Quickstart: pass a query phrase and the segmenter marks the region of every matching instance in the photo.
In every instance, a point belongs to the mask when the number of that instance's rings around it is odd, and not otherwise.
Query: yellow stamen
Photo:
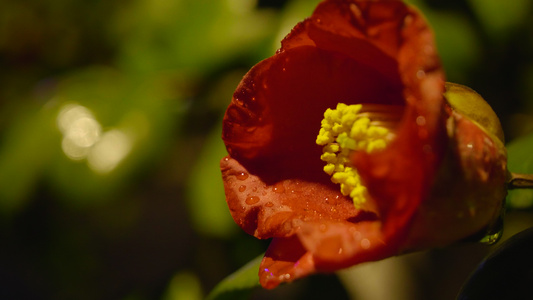
[[[395,124],[399,118],[398,110],[392,106],[393,113],[384,110],[382,105],[365,105],[365,111],[362,104],[350,105],[339,103],[335,109],[327,109],[324,114],[324,118],[321,123],[321,128],[316,140],[317,145],[324,146],[321,158],[326,164],[324,171],[330,176],[333,183],[340,184],[341,193],[352,198],[355,206],[359,209],[366,200],[366,189],[362,184],[357,170],[350,165],[350,152],[355,151],[364,151],[369,153],[386,148],[393,135],[388,128],[375,124]],[[377,116],[377,120],[371,120],[373,116]]]

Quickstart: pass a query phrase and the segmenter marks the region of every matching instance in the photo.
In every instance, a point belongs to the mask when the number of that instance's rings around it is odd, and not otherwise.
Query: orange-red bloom
[[[273,238],[259,270],[261,284],[267,288],[317,272],[333,271],[362,262],[381,259],[407,251],[445,245],[483,231],[498,216],[505,191],[505,155],[493,140],[492,136],[448,105],[442,95],[445,91],[444,76],[436,51],[432,32],[421,15],[417,11],[400,1],[327,0],[319,4],[311,17],[298,24],[282,42],[282,47],[275,55],[257,64],[245,76],[237,88],[224,119],[223,135],[229,154],[221,163],[227,201],[234,221],[248,233],[262,239]],[[323,148],[314,143],[325,111],[340,102],[348,104],[367,103],[405,107],[395,130],[395,138],[384,150],[372,153],[356,152],[350,157],[368,191],[367,203],[358,210],[350,197],[344,196],[323,170],[324,164],[320,159]],[[493,187],[478,192],[490,179]]]

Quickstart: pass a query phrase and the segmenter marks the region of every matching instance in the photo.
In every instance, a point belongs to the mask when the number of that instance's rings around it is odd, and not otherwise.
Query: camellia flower
[[[229,154],[221,163],[227,202],[234,220],[246,232],[260,239],[273,238],[259,269],[260,284],[267,289],[316,272],[330,272],[363,262],[377,260],[406,252],[448,245],[454,242],[491,233],[501,213],[502,202],[506,194],[506,157],[501,130],[496,116],[479,95],[464,87],[452,84],[445,85],[444,74],[436,51],[432,32],[421,15],[414,9],[399,1],[326,0],[318,5],[312,16],[297,25],[285,39],[275,55],[257,64],[246,74],[236,90],[223,122],[223,138]]]

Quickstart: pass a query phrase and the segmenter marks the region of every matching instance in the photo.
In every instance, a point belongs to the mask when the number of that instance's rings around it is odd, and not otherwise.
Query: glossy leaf
[[[207,297],[206,300],[226,300],[233,299],[231,300],[247,299],[253,288],[257,287],[259,286],[258,271],[260,263],[263,258],[264,254],[262,254],[257,257],[241,268],[227,277],[217,285]]]
[[[531,287],[531,282],[533,282],[533,260],[531,260],[531,254],[533,251],[533,227],[515,235],[501,245],[480,264],[478,268],[472,275],[463,288],[457,299],[460,300],[471,300],[510,299],[525,299],[530,298],[532,294]]]

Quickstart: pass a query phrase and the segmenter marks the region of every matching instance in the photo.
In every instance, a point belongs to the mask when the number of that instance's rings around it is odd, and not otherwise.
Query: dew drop
[[[420,79],[424,78],[426,74],[424,70],[418,70],[416,74],[416,76],[419,80]]]
[[[226,162],[228,162],[230,160],[229,156],[226,156],[226,158],[225,156],[223,160]]]
[[[497,220],[488,230],[486,234],[480,241],[482,243],[486,244],[491,245],[499,241],[503,233],[503,217],[500,213],[500,215]]]
[[[275,205],[271,202],[268,202],[264,205],[267,207],[272,207]]]
[[[247,128],[246,127],[246,132],[251,133],[252,133],[258,128],[254,126],[252,126]]]
[[[416,119],[416,124],[419,126],[424,126],[426,124],[426,120],[424,116],[418,116]]]
[[[246,180],[249,176],[247,173],[243,172],[242,172],[236,175],[236,177],[237,179],[242,181]]]
[[[413,16],[411,15],[409,15],[405,17],[404,20],[403,26],[406,27],[410,25],[413,21]]]
[[[355,18],[358,19],[362,17],[362,13],[358,6],[354,3],[353,3],[351,4],[350,5],[350,9]]]
[[[244,192],[245,191],[247,187],[245,185],[241,185],[238,190],[240,191],[238,192]]]
[[[500,231],[487,235],[480,240],[480,242],[484,244],[491,245],[497,242],[501,237],[503,233],[503,230],[500,230]]]
[[[361,240],[360,244],[363,249],[369,249],[371,245],[371,244],[370,240],[365,238]]]
[[[282,182],[280,182],[276,183],[273,187],[273,191],[276,193],[284,193],[285,191],[285,187],[284,187]]]
[[[258,203],[260,200],[260,198],[256,196],[250,196],[246,198],[245,203],[249,205],[252,205]]]
[[[376,38],[380,36],[381,32],[381,28],[379,27],[375,27],[373,28],[369,28],[368,31],[368,35],[371,37]]]

